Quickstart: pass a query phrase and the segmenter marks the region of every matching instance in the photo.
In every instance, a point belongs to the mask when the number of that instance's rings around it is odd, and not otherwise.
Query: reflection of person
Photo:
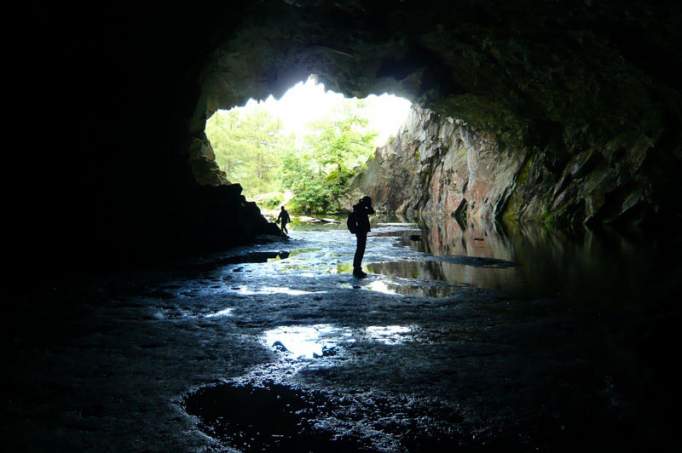
[[[370,230],[369,216],[375,212],[372,206],[372,199],[368,196],[364,196],[357,204],[353,206],[353,213],[355,220],[355,233],[357,240],[356,249],[353,262],[353,276],[360,278],[365,277],[368,275],[362,271],[362,261],[366,246],[367,234]]]
[[[288,212],[286,211],[284,206],[281,206],[281,210],[277,219],[277,223],[281,223],[281,231],[286,234],[288,234],[288,231],[286,227],[287,223],[290,223],[291,220]]]

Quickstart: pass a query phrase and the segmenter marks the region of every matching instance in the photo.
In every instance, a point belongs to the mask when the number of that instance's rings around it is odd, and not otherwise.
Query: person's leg
[[[353,262],[353,270],[354,274],[358,273],[362,273],[362,260],[365,252],[367,236],[366,233],[359,234],[355,234],[357,239],[356,249]]]
[[[286,225],[284,222],[283,227],[282,229],[285,234],[288,234],[288,228],[287,230]]]

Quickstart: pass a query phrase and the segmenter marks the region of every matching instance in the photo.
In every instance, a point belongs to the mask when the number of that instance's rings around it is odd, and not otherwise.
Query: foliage
[[[271,192],[267,193],[259,194],[252,199],[263,208],[271,210],[279,209],[279,208],[283,203],[285,196],[282,192]]]
[[[252,197],[260,193],[273,192],[279,190],[277,181],[279,168],[282,155],[294,146],[293,136],[282,133],[282,123],[262,106],[258,106],[248,113],[235,109],[217,112],[207,122],[206,133],[213,147],[217,164],[226,174],[229,180],[242,183],[246,195]]]
[[[351,179],[361,168],[373,152],[376,133],[370,130],[362,111],[364,104],[357,100],[347,100],[332,115],[309,125],[304,135],[297,140],[292,134],[285,134],[280,121],[261,106],[247,111],[235,109],[225,112],[219,111],[208,120],[206,133],[216,154],[216,161],[231,181],[240,182],[244,188],[245,194],[252,198],[267,192],[280,192],[291,190],[294,196],[289,205],[289,211],[318,214],[334,212],[340,209],[340,201],[348,192]]]
[[[287,157],[283,170],[283,185],[293,191],[295,207],[304,212],[318,213],[339,211],[339,200],[349,192],[349,182],[368,158],[374,149],[373,142],[376,134],[366,130],[367,121],[352,111],[348,114],[333,121],[322,121],[313,125],[306,138],[302,152],[292,153]]]

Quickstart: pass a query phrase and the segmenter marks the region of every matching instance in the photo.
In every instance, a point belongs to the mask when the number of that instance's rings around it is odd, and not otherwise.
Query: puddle
[[[367,289],[372,291],[379,292],[385,294],[393,295],[398,294],[396,290],[392,288],[393,285],[386,281],[382,280],[375,280],[366,285],[364,285],[364,289]]]
[[[443,298],[452,296],[460,292],[463,287],[468,285],[453,285],[438,281],[423,281],[416,282],[405,279],[401,281],[385,279],[381,279],[376,280],[374,275],[366,279],[353,279],[352,283],[343,281],[337,284],[337,288],[350,289],[359,289],[376,292],[387,295],[438,298]],[[368,266],[371,273],[373,268]]]
[[[208,317],[237,315],[233,329],[248,336],[248,348],[258,347],[260,362],[233,370],[230,381],[201,389],[186,398],[187,411],[198,418],[201,431],[240,451],[519,451],[544,447],[545,421],[550,410],[578,407],[575,420],[570,414],[553,447],[581,432],[580,418],[586,402],[603,393],[600,382],[593,383],[592,367],[573,358],[582,356],[583,343],[574,343],[575,324],[555,317],[555,305],[550,298],[519,304],[492,291],[523,296],[554,293],[555,288],[568,285],[582,292],[588,271],[604,261],[592,262],[593,241],[571,250],[565,241],[556,240],[555,247],[534,252],[532,241],[517,242],[485,232],[421,231],[401,225],[399,229],[382,227],[369,239],[365,263],[369,278],[355,279],[351,276],[355,239],[346,229],[314,228],[293,232],[288,260],[260,265],[233,265],[224,272],[225,285],[237,294],[266,296],[249,298],[233,314],[219,302]],[[534,413],[536,400],[550,401],[555,405]],[[589,420],[584,429],[601,429],[600,424]],[[584,341],[588,356],[593,346],[589,336]],[[545,360],[550,351],[557,351],[557,361]],[[457,300],[422,300],[455,296]],[[232,274],[233,269],[242,267],[244,272]]]
[[[434,285],[426,283],[422,285],[400,285],[396,284],[390,289],[398,293],[418,296],[423,295],[427,297],[445,297],[458,291],[456,286],[468,285],[480,288],[512,292],[522,287],[522,282],[515,268],[509,265],[493,262],[486,266],[465,265],[447,260],[409,261],[381,262],[367,264],[367,268],[370,272],[387,276],[427,282],[443,282],[451,286]]]
[[[389,345],[396,345],[414,339],[413,333],[414,327],[397,325],[381,326],[371,326],[361,329],[353,329],[349,327],[338,327],[327,324],[320,324],[311,326],[285,326],[266,331],[261,340],[265,346],[291,355],[296,358],[309,359],[336,356],[344,344],[354,343],[359,339],[363,341],[376,342]]]
[[[458,293],[461,289],[463,285],[452,285],[435,282],[424,281],[417,284],[406,281],[397,281],[381,279],[379,280],[374,280],[363,286],[357,285],[352,287],[378,292],[383,294],[394,295],[420,297],[441,298],[448,297]],[[368,266],[371,272],[372,267]]]
[[[350,329],[346,328],[340,328],[325,324],[310,326],[285,326],[264,332],[263,343],[268,347],[276,349],[282,352],[290,353],[297,358],[306,358],[308,359],[327,356],[336,354],[336,348],[339,343],[344,342],[354,342]]]
[[[392,326],[370,326],[365,329],[365,333],[369,339],[383,344],[392,345],[402,344],[406,342],[415,339],[410,335],[414,329],[410,326],[390,325]]]
[[[294,296],[313,294],[322,294],[328,291],[311,291],[294,289],[287,287],[270,287],[266,286],[255,289],[250,289],[247,285],[242,287],[232,287],[230,290],[242,295],[263,295],[284,294]]]
[[[481,433],[481,441],[475,436],[462,436],[457,428],[465,421],[458,411],[432,399],[405,397],[393,398],[378,392],[365,393],[359,398],[351,394],[325,393],[318,390],[306,390],[287,385],[270,383],[265,385],[224,383],[201,388],[183,399],[185,412],[199,419],[199,428],[225,445],[246,452],[314,452],[479,451],[486,446],[486,433]],[[513,442],[508,445],[500,445],[500,451],[520,450],[519,442]]]
[[[410,436],[403,436],[402,418],[392,418],[394,403],[381,397],[356,398],[312,388],[302,388],[273,380],[258,380],[264,370],[257,367],[249,373],[232,381],[202,387],[186,396],[182,402],[186,412],[199,419],[199,429],[227,446],[246,452],[264,451],[273,452],[307,451],[332,452],[379,451],[402,451],[400,440],[410,441]],[[263,344],[283,353],[278,361],[282,365],[289,364],[287,376],[305,369],[317,369],[318,362],[300,361],[297,367],[291,368],[292,361],[285,359],[287,355],[303,359],[324,358],[331,365],[337,363],[339,347],[358,341],[388,345],[400,345],[414,340],[414,326],[394,325],[377,325],[355,328],[320,324],[311,326],[283,326],[265,332],[261,338]],[[423,436],[428,431],[420,425],[417,436]],[[403,397],[394,404],[406,404]],[[277,377],[270,372],[270,377]]]
[[[280,384],[271,384],[266,387],[259,387],[248,385],[221,384],[202,388],[185,398],[184,403],[186,412],[199,418],[200,422],[200,429],[230,446],[246,452],[265,451],[271,452],[312,451],[338,452],[364,450],[363,446],[355,439],[336,439],[333,432],[316,429],[313,425],[315,415],[329,410],[330,403],[318,394],[302,391]]]
[[[205,314],[205,318],[206,318],[226,317],[231,315],[234,309],[232,308],[227,308],[217,312],[206,315]]]
[[[421,241],[421,230],[417,229],[413,229],[409,230],[402,229],[400,230],[376,231],[369,233],[368,237],[398,237],[402,241],[408,241],[412,240],[417,241]]]

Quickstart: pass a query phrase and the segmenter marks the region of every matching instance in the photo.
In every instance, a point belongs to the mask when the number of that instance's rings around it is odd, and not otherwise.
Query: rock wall
[[[472,226],[501,220],[531,222],[560,225],[620,223],[637,224],[655,221],[665,195],[656,186],[656,178],[665,173],[668,159],[657,156],[655,143],[643,137],[624,143],[608,143],[605,147],[594,146],[567,155],[559,165],[551,158],[557,154],[557,145],[543,149],[528,147],[502,147],[494,134],[478,132],[461,120],[442,116],[423,108],[413,107],[406,123],[392,141],[377,150],[366,171],[355,179],[353,198],[365,192],[373,197],[378,209],[410,218],[436,221],[444,216],[453,217],[463,226]]]
[[[524,153],[514,153],[501,150],[492,136],[476,132],[461,120],[440,116],[430,110],[413,107],[407,120],[395,138],[386,145],[377,149],[373,160],[369,162],[367,170],[354,181],[354,193],[369,193],[380,211],[402,215],[408,218],[437,218],[443,215],[454,217],[462,224],[492,221],[501,216],[515,185],[515,179],[524,162]]]
[[[596,223],[626,216],[621,211],[678,224],[681,220],[678,197],[681,149],[682,14],[678,1],[642,2],[634,0],[572,2],[524,0],[348,0],[329,2],[320,0],[207,2],[197,5],[132,2],[50,2],[30,1],[30,13],[22,38],[15,43],[18,108],[9,115],[21,124],[11,135],[23,139],[22,146],[7,151],[22,162],[6,166],[11,178],[3,178],[10,200],[10,239],[22,247],[12,259],[20,270],[39,260],[45,268],[91,268],[94,261],[109,263],[205,249],[212,244],[205,226],[228,232],[233,218],[252,215],[239,204],[224,212],[211,211],[218,205],[201,198],[206,191],[224,183],[203,136],[205,121],[215,109],[239,105],[251,97],[278,96],[313,72],[330,89],[357,97],[386,92],[401,95],[444,116],[463,119],[485,138],[494,136],[501,153],[524,161],[506,205],[512,216],[541,217],[543,208],[564,218],[593,218]],[[248,236],[222,236],[221,247],[251,240]],[[433,184],[448,185],[446,167]],[[437,202],[452,208],[459,198],[452,196]],[[476,204],[470,211],[484,215],[483,206]],[[615,171],[594,170],[614,166]],[[519,190],[525,184],[535,190]]]
[[[681,13],[671,2],[656,8],[629,1],[627,5],[611,3],[481,2],[421,2],[414,0],[388,6],[375,2],[352,2],[356,7],[324,6],[324,2],[271,3],[258,10],[259,20],[246,20],[212,53],[201,79],[202,89],[190,130],[200,141],[205,120],[215,109],[244,102],[250,96],[280,95],[292,84],[314,73],[328,88],[356,97],[385,92],[401,95],[433,113],[419,112],[395,144],[396,156],[388,149],[376,158],[390,168],[373,173],[384,182],[364,187],[392,200],[395,211],[423,215],[457,211],[460,219],[536,221],[553,225],[623,223],[659,225],[682,222],[682,210],[676,196],[682,164],[682,145],[679,79],[672,77],[675,65],[661,65],[662,60],[676,61],[680,54],[671,43],[680,29]],[[650,32],[655,24],[668,24],[655,30],[655,40]]]

